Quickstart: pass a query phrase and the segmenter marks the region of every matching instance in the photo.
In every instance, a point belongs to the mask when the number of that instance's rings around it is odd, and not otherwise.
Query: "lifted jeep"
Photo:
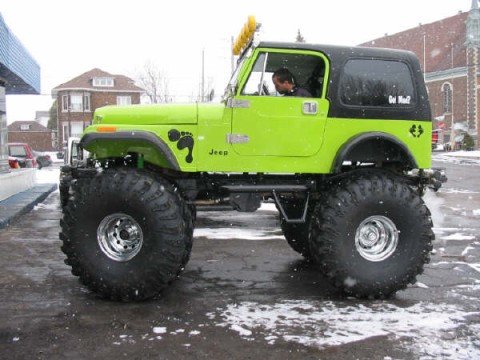
[[[63,211],[60,236],[68,265],[84,285],[106,298],[124,301],[150,299],[170,284],[182,271],[190,257],[197,204],[227,199],[237,211],[255,211],[264,199],[274,199],[279,210],[281,227],[287,241],[294,250],[316,263],[328,279],[347,294],[365,298],[384,298],[412,283],[429,260],[434,236],[430,214],[421,197],[428,186],[438,189],[445,177],[431,168],[431,114],[427,93],[418,60],[411,52],[383,49],[327,46],[298,43],[253,42],[257,25],[251,17],[233,50],[239,56],[238,65],[228,85],[221,104],[172,104],[100,108],[95,112],[92,125],[85,130],[78,146],[90,152],[88,158],[63,168],[62,175],[67,181],[62,188]],[[311,97],[279,96],[272,82],[273,71],[287,67],[294,74],[296,83],[307,89]]]

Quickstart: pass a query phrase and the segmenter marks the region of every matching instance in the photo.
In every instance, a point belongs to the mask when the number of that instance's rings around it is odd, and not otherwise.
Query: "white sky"
[[[421,23],[426,24],[470,9],[472,0],[410,0],[396,1],[374,0],[351,0],[337,1],[306,0],[288,1],[280,0],[204,1],[184,0],[169,1],[139,0],[126,2],[109,0],[85,0],[73,2],[63,0],[1,0],[0,10],[6,23],[41,66],[41,96],[7,95],[7,123],[19,120],[34,120],[35,110],[48,110],[52,102],[51,89],[95,67],[114,74],[122,74],[135,78],[147,60],[153,62],[169,76],[171,94],[185,97],[197,94],[201,75],[201,49],[205,49],[205,78],[214,84],[216,95],[221,94],[230,74],[231,36],[236,37],[249,15],[254,15],[262,25],[261,40],[294,41],[299,28],[307,42],[325,44],[354,45],[411,28]]]

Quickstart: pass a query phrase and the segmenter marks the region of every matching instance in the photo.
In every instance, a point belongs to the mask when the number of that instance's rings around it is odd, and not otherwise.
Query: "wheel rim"
[[[355,241],[356,249],[361,256],[367,260],[374,262],[377,262],[385,260],[393,254],[398,244],[398,231],[394,223],[388,217],[377,215],[366,219],[358,226],[355,237]]]
[[[116,213],[107,216],[103,219],[97,229],[97,238],[99,246],[104,254],[111,259],[120,262],[124,262],[129,260],[136,256],[140,250],[143,244],[143,233],[140,226],[131,216],[121,213]]]

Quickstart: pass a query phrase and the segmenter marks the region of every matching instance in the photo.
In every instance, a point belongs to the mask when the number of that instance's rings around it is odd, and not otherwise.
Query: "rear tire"
[[[62,250],[67,257],[66,264],[71,266],[73,274],[80,277],[80,281],[90,289],[103,297],[115,300],[127,301],[148,299],[156,295],[170,284],[182,270],[189,258],[192,241],[193,228],[190,212],[174,187],[167,181],[147,172],[130,169],[105,170],[102,174],[90,179],[78,179],[72,186],[72,196],[64,210],[64,215],[62,220],[60,237],[63,242]]]
[[[362,298],[385,298],[415,282],[416,276],[422,273],[424,264],[429,262],[434,238],[430,213],[421,198],[401,178],[389,173],[371,170],[349,175],[331,188],[324,201],[318,203],[313,212],[310,224],[310,246],[312,258],[319,263],[329,280],[347,294]]]

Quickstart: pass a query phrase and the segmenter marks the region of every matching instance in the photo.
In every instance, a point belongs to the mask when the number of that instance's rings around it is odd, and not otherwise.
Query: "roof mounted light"
[[[240,55],[243,50],[247,48],[253,39],[255,32],[259,29],[261,24],[257,23],[254,16],[249,16],[247,21],[244,25],[242,29],[236,39],[233,46],[232,51],[234,55]]]

